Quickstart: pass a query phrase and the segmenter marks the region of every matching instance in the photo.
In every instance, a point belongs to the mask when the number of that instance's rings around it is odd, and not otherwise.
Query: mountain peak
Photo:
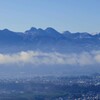
[[[6,29],[1,30],[5,32],[11,31],[9,30],[5,28]]]
[[[69,31],[64,31],[63,34],[73,34]]]
[[[47,27],[46,30],[50,29],[51,30],[55,30],[55,29],[51,27]]]
[[[38,28],[32,27],[31,27],[29,31],[36,31],[37,29]]]
[[[49,27],[45,29],[46,32],[50,32],[54,33],[54,32],[58,33],[54,28],[50,27]]]
[[[25,31],[25,33],[33,33],[37,31],[37,28],[33,27],[29,28],[31,29]]]

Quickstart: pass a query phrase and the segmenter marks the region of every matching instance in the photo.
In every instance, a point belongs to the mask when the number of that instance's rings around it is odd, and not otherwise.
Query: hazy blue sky
[[[0,29],[8,28],[15,31],[24,31],[29,28],[33,26],[38,28],[39,27],[43,28],[44,29],[49,26],[54,28],[60,31],[68,30],[74,32],[78,31],[83,32],[83,31],[92,32],[100,32],[100,0],[0,0]]]

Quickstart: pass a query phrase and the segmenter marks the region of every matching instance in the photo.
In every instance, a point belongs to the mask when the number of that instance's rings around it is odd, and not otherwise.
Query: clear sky
[[[44,29],[47,27],[52,27],[62,32],[63,31],[68,30],[72,32],[76,32],[78,31],[83,32],[87,31],[88,32],[100,32],[100,0],[0,0],[0,29],[8,28],[9,29],[15,31],[24,31],[28,29],[33,26],[39,28],[39,27]]]

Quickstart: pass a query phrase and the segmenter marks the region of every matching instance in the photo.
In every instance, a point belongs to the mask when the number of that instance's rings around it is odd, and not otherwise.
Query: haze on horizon
[[[96,32],[100,32],[100,27],[99,29],[100,23],[100,19],[99,21],[100,15],[100,0],[25,0],[0,0],[0,13],[1,11],[0,18],[0,29],[8,28],[14,31],[22,31],[22,32],[31,27],[35,27],[39,28],[39,27],[44,29],[47,27],[52,27],[56,29],[61,32],[67,30],[71,31],[72,32],[78,32],[76,31],[83,32],[89,32],[91,33]]]

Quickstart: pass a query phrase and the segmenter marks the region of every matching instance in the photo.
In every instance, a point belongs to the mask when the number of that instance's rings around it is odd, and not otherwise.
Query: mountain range
[[[5,52],[25,50],[36,50],[53,51],[66,52],[70,52],[72,51],[77,52],[85,50],[87,51],[90,50],[99,50],[100,48],[100,33],[93,35],[89,33],[85,32],[81,33],[81,32],[72,33],[68,31],[61,33],[54,29],[50,27],[49,27],[44,30],[40,28],[38,28],[32,27],[32,28],[24,32],[14,32],[7,29],[1,30],[0,31],[0,45],[1,47],[0,52]]]

